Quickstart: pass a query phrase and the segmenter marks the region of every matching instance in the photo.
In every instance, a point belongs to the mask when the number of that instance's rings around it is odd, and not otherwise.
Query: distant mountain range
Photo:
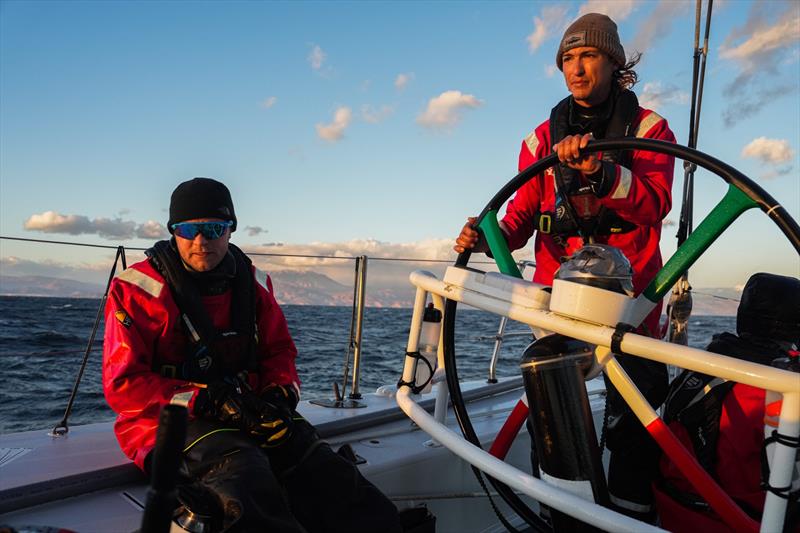
[[[97,284],[88,283],[70,279],[42,276],[20,276],[0,275],[0,295],[10,295],[54,297],[91,298],[100,298],[105,288]]]
[[[270,272],[276,297],[281,304],[337,306],[351,306],[353,298],[353,287],[339,283],[327,276],[315,272],[283,271]],[[105,286],[70,279],[41,276],[20,276],[0,275],[0,295],[11,295],[86,298],[100,298]],[[731,288],[702,288],[693,292],[693,315],[703,315],[732,316],[736,314],[740,292]],[[415,290],[409,285],[407,289],[401,289],[374,284],[367,286],[366,305],[372,307],[390,307],[407,308],[412,306]],[[259,271],[259,279],[263,281],[265,275]]]

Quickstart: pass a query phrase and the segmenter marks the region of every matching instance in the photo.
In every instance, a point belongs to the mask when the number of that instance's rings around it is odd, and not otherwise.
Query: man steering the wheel
[[[666,120],[653,111],[641,107],[631,88],[638,79],[633,68],[640,59],[639,53],[627,60],[614,22],[604,14],[590,13],[579,18],[565,31],[556,55],[556,64],[562,72],[570,95],[553,107],[549,118],[523,139],[519,159],[519,171],[554,152],[560,163],[526,182],[508,204],[500,226],[510,250],[521,249],[535,232],[534,250],[537,267],[532,281],[550,285],[561,261],[589,242],[605,243],[619,248],[633,265],[633,285],[637,294],[643,290],[663,265],[659,245],[662,221],[670,210],[674,157],[636,150],[581,155],[590,140],[632,136],[676,142]],[[640,519],[650,520],[653,510],[650,483],[657,472],[658,448],[614,388],[607,380],[609,420],[606,437],[611,455],[608,484],[613,508]],[[663,402],[667,389],[667,373],[664,364],[635,357],[618,356],[622,365],[654,408]],[[475,227],[477,220],[470,216],[457,239],[454,249],[458,254],[468,250],[487,252],[489,246]],[[637,331],[655,337],[659,336],[660,303],[645,319]]]

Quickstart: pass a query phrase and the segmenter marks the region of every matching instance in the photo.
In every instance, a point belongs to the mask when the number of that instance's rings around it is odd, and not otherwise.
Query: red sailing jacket
[[[635,229],[626,233],[597,237],[597,242],[610,244],[620,249],[633,265],[633,286],[637,294],[643,290],[663,265],[659,245],[662,221],[671,209],[671,193],[675,157],[643,151],[634,150],[632,156],[632,168],[628,169],[620,165],[616,165],[616,179],[609,193],[598,201],[602,206],[614,211],[623,219],[637,225]],[[511,250],[523,248],[536,229],[531,221],[536,212],[555,212],[554,174],[552,166],[523,185],[509,203],[501,225]],[[536,268],[533,281],[551,285],[561,257],[570,255],[583,245],[582,239],[576,236],[567,238],[566,249],[556,243],[552,235],[537,231],[534,246]],[[551,153],[550,120],[543,123],[523,140],[519,159],[519,172]],[[665,119],[654,112],[640,107],[632,126],[635,136],[645,138],[675,142],[675,138]],[[644,321],[650,335],[656,335],[661,308],[660,303]]]
[[[750,510],[760,514],[763,510],[766,493],[761,487],[761,453],[764,443],[765,391],[748,385],[737,383],[724,398],[719,421],[719,435],[715,452],[716,464],[711,473],[724,491],[736,501],[745,504]],[[663,527],[672,531],[692,531],[694,526],[701,526],[705,533],[720,533],[733,531],[712,512],[689,509],[676,502],[658,489],[657,500]],[[667,457],[663,456],[660,462],[661,473],[665,480],[680,492],[694,495],[696,491],[679,470]],[[670,428],[689,451],[694,450],[692,441],[685,427],[678,421],[670,422]]]
[[[188,340],[179,319],[180,313],[162,276],[147,260],[131,266],[113,280],[106,305],[103,368],[103,383],[106,400],[118,416],[114,428],[117,438],[124,453],[143,469],[146,456],[154,447],[159,414],[162,407],[170,403],[174,396],[181,393],[191,409],[198,387],[187,381],[162,376],[156,366],[174,363],[179,367],[187,351]],[[255,282],[258,345],[256,349],[259,371],[248,374],[252,389],[259,392],[272,383],[300,387],[295,365],[296,349],[283,314],[272,293],[271,281],[267,277],[267,289]],[[202,300],[216,328],[223,331],[230,326],[232,290],[220,295],[205,296]]]

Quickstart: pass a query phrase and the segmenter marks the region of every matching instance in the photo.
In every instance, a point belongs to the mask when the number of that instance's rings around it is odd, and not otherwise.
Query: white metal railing
[[[410,353],[417,349],[422,315],[429,293],[438,308],[443,297],[539,328],[571,337],[605,348],[598,350],[598,362],[605,365],[611,378],[644,426],[651,423],[655,414],[640,392],[611,354],[609,349],[615,329],[556,314],[547,310],[514,303],[495,294],[489,295],[439,280],[431,272],[415,271],[410,276],[411,283],[418,287],[407,348]],[[611,531],[643,531],[646,525],[619,514],[567,494],[505,463],[476,447],[444,426],[442,415],[436,413],[432,417],[417,405],[406,386],[397,393],[398,404],[409,417],[436,440],[458,455],[490,475],[540,501],[572,516]],[[795,440],[800,434],[800,380],[795,373],[694,348],[672,344],[633,333],[626,333],[619,347],[625,353],[673,365],[783,394],[778,432]],[[773,465],[768,483],[776,488],[790,485],[796,449],[776,442]],[[768,491],[761,523],[761,531],[779,531],[782,527],[787,501]],[[402,381],[412,382],[414,378],[414,359],[405,357]],[[440,342],[440,365],[444,364]]]

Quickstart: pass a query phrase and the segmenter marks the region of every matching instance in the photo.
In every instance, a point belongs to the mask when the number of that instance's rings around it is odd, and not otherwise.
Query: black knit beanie
[[[237,221],[230,193],[225,185],[213,179],[202,177],[197,177],[178,185],[171,195],[169,214],[169,220],[167,225],[169,232],[173,233],[172,224],[194,219],[213,218],[234,222],[230,231],[236,231]]]
[[[596,13],[589,13],[579,18],[568,27],[563,36],[557,52],[556,61],[558,68],[562,71],[562,57],[565,52],[574,48],[587,46],[596,48],[604,52],[615,62],[621,66],[625,65],[626,61],[624,49],[620,42],[616,24],[607,15]]]

